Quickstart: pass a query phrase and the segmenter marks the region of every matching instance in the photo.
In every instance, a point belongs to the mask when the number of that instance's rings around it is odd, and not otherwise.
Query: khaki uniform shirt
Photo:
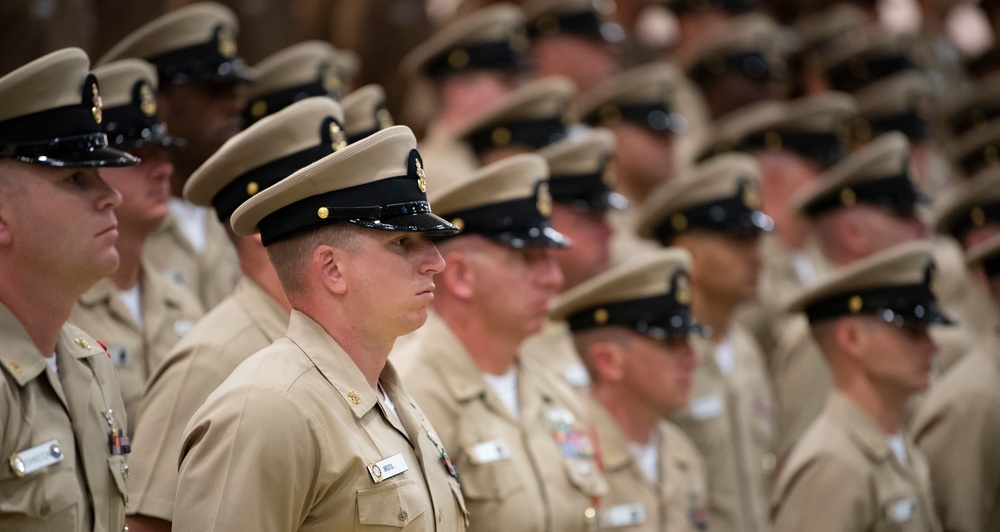
[[[589,374],[576,350],[571,332],[568,325],[565,321],[547,321],[542,330],[525,341],[522,345],[521,350],[522,358],[531,360],[565,382],[572,388],[581,392],[585,397],[589,396],[590,384]]]
[[[895,456],[888,442],[888,436],[846,396],[836,392],[830,395],[825,409],[796,446],[780,474],[772,499],[775,532],[891,531],[896,532],[939,531],[940,527],[931,505],[929,472],[924,458],[908,438],[904,436],[909,465],[904,466]]]
[[[427,418],[401,386],[391,362],[386,365],[379,379],[398,417],[369,385],[354,362],[320,325],[301,312],[292,311],[287,335],[244,361],[206,401],[187,426],[183,440],[173,527],[175,531],[237,530],[242,531],[363,531],[367,530],[464,531],[465,505],[457,481],[450,475],[443,458],[446,453]]]
[[[410,344],[416,354],[400,357],[400,373],[414,397],[441,431],[442,440],[453,455],[470,513],[470,530],[487,531],[507,530],[514,531],[580,532],[593,526],[592,516],[587,515],[606,488],[595,461],[587,412],[571,391],[529,360],[520,360],[517,373],[519,412],[515,418],[487,383],[467,352],[442,319],[432,312],[420,330],[419,341]]]
[[[623,210],[607,212],[607,222],[612,229],[611,246],[611,261],[612,265],[622,264],[639,254],[646,251],[657,249],[661,247],[657,242],[640,238],[636,233],[638,207],[633,205]]]
[[[777,406],[778,456],[785,457],[823,409],[828,394],[833,388],[833,379],[827,362],[811,331],[808,321],[804,314],[786,314],[780,322],[785,326],[779,331],[778,340],[772,352],[770,368]]]
[[[715,346],[707,339],[693,338],[692,343],[699,357],[699,365],[695,371],[689,408],[672,419],[691,438],[704,458],[708,469],[709,511],[709,529],[715,532],[731,531],[758,532],[769,530],[767,490],[777,460],[772,450],[775,443],[773,392],[765,371],[762,357],[751,335],[739,324],[733,323],[723,344],[730,342],[734,359],[734,369],[732,375],[726,375],[717,363]]]
[[[608,494],[603,498],[599,521],[602,530],[612,531],[687,532],[699,532],[707,530],[707,496],[705,463],[692,442],[677,427],[665,420],[658,424],[658,483],[653,483],[630,452],[627,440],[609,413],[595,401],[591,404],[596,426],[604,472],[608,485]]]
[[[69,324],[62,326],[55,353],[59,376],[51,371],[26,331],[6,306],[0,304],[0,428],[0,455],[4,458],[0,471],[0,530],[24,532],[120,532],[124,527],[126,462],[124,454],[112,454],[109,444],[111,429],[126,429],[126,417],[114,369],[100,345],[84,332]],[[35,464],[38,468],[20,477],[15,470],[15,453],[22,463]],[[45,459],[39,462],[38,450]]]
[[[912,426],[914,438],[926,456],[930,467],[935,503],[945,531],[1000,531],[1000,339],[994,336],[983,341],[979,348],[967,355],[939,380],[933,384],[921,405]]]
[[[206,242],[204,251],[199,253],[192,245],[172,214],[168,215],[157,231],[147,241],[144,250],[144,257],[157,268],[164,272],[176,282],[186,287],[200,299],[203,309],[210,310],[217,304],[230,295],[240,275],[238,260],[235,249],[224,228],[218,220],[213,210],[204,209],[205,220]]]
[[[140,277],[141,301],[143,324],[139,324],[121,299],[119,291],[109,278],[103,279],[81,297],[73,309],[69,322],[89,332],[106,346],[117,371],[130,425],[134,429],[140,417],[139,407],[147,379],[177,342],[190,331],[203,314],[200,304],[194,296],[146,264]]]
[[[177,484],[177,465],[184,429],[193,414],[242,361],[284,335],[288,326],[288,316],[279,304],[252,280],[244,276],[237,285],[233,294],[200,320],[191,332],[178,343],[149,379],[142,401],[143,419],[136,427],[133,448],[137,450],[132,456],[129,513],[135,513],[170,521],[172,517]]]

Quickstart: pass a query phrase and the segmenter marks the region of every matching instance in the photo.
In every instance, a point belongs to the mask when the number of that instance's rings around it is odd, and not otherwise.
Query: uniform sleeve
[[[951,401],[922,420],[916,437],[918,445],[925,455],[931,470],[932,487],[936,508],[946,531],[959,530],[985,530],[988,513],[987,505],[1000,487],[1000,456],[997,451],[1000,447],[1000,411],[990,404],[986,397],[972,396],[959,401]]]
[[[834,457],[820,456],[791,473],[790,480],[779,485],[782,489],[774,502],[772,514],[774,532],[855,532],[868,529],[875,519],[874,511],[867,502],[871,496],[870,487],[864,475]]]
[[[277,532],[297,530],[308,513],[310,501],[314,500],[314,479],[321,461],[314,431],[302,407],[277,390],[239,387],[213,397],[194,417],[186,430],[181,450],[181,462],[172,530],[184,532],[221,531],[258,531]]]
[[[225,380],[226,375],[221,375],[211,367],[195,363],[202,357],[196,346],[173,353],[151,379],[142,402],[142,412],[148,415],[141,416],[133,440],[133,453],[130,458],[131,476],[129,484],[130,496],[129,514],[140,514],[167,520],[172,517],[178,477],[177,462],[186,425],[211,392]]]

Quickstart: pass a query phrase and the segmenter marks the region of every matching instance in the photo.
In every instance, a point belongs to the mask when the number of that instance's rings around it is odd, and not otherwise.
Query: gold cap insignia
[[[348,398],[352,404],[356,405],[360,404],[361,400],[358,394],[353,390],[351,390],[348,394]]]
[[[512,141],[512,135],[510,130],[504,127],[496,127],[491,133],[490,137],[491,141],[495,146],[500,147],[507,146]]]
[[[246,191],[249,196],[253,196],[259,192],[259,184],[254,181],[250,181],[246,186]]]
[[[687,218],[684,214],[680,213],[676,213],[671,216],[670,221],[671,225],[674,230],[679,232],[683,231],[687,228],[688,224]]]
[[[448,55],[447,60],[449,66],[454,69],[464,68],[469,62],[470,58],[469,53],[465,50],[460,48],[451,51]]]
[[[327,66],[323,70],[321,74],[321,83],[324,91],[330,93],[338,91],[341,87],[341,83],[335,71],[331,67]]]
[[[982,207],[976,206],[971,210],[969,214],[971,223],[976,227],[981,227],[985,224],[986,220],[985,213]]]
[[[151,87],[148,83],[143,82],[139,89],[140,109],[145,116],[150,117],[156,113],[157,109],[155,96]]]
[[[228,58],[235,57],[237,53],[237,46],[234,35],[231,29],[227,27],[221,27],[218,32],[218,52],[224,57]]]
[[[608,103],[604,105],[599,109],[598,113],[601,123],[605,125],[615,125],[621,122],[622,116],[620,108],[615,104]]]
[[[394,125],[391,114],[388,109],[383,107],[378,109],[375,114],[376,121],[380,130],[390,127]]]
[[[329,214],[329,209],[325,206],[318,208],[317,215],[320,219],[324,219],[328,218]]]
[[[416,174],[418,178],[417,181],[417,185],[420,191],[425,194],[427,186],[425,172],[421,164],[420,159],[415,159]]]
[[[682,305],[689,305],[692,300],[692,293],[690,281],[686,274],[678,274],[675,281],[674,296],[676,302]]]
[[[86,350],[90,350],[92,347],[90,343],[86,340],[82,338],[76,337],[78,338],[74,338],[74,342],[80,347]]]
[[[759,209],[761,204],[761,199],[757,187],[749,182],[745,182],[742,189],[741,200],[745,206],[751,209]]]
[[[103,108],[102,102],[96,82],[95,84],[91,84],[92,100],[92,115],[96,123],[99,124],[102,122]]]
[[[536,203],[536,208],[540,214],[546,217],[551,216],[552,210],[552,198],[549,189],[548,183],[543,182],[539,185]]]
[[[857,202],[856,193],[850,188],[844,187],[846,188],[841,189],[839,195],[842,206],[849,207],[855,206]]]
[[[858,313],[862,309],[863,305],[863,301],[861,297],[856,294],[849,299],[848,304],[848,308],[851,313]]]
[[[604,184],[610,187],[614,187],[617,182],[617,177],[616,170],[609,160],[604,163],[604,169],[602,173],[601,179]]]
[[[329,126],[329,130],[331,139],[331,148],[335,151],[344,148],[347,144],[346,136],[342,128],[336,121],[332,121]]]
[[[608,311],[604,308],[599,308],[594,311],[593,315],[593,319],[595,323],[600,324],[604,324],[608,322],[609,316]]]
[[[257,100],[252,104],[251,109],[251,113],[254,118],[259,118],[263,117],[267,113],[268,107],[266,100]]]

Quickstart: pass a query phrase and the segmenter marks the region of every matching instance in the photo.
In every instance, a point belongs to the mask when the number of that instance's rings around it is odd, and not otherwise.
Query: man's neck
[[[115,245],[119,255],[119,267],[109,278],[119,290],[129,290],[136,286],[140,279],[142,271],[142,255],[147,233],[130,235],[122,234]]]
[[[74,290],[43,283],[33,283],[31,279],[16,276],[6,275],[3,283],[0,283],[0,299],[22,325],[41,354],[47,356],[55,352],[61,328],[68,319],[76,300],[87,290],[80,287]]]
[[[619,390],[596,383],[593,389],[594,396],[605,408],[610,414],[625,437],[631,442],[643,445],[648,444],[650,435],[658,422],[663,416],[650,411],[631,401],[627,400],[627,396]]]
[[[279,279],[273,267],[269,261],[262,245],[258,242],[254,242],[248,237],[239,237],[244,240],[238,243],[237,250],[239,256],[240,268],[244,275],[253,281],[266,293],[279,304],[286,313],[290,313],[291,308]]]
[[[844,386],[838,385],[838,389],[871,418],[886,435],[893,435],[899,432],[904,425],[907,402],[907,396],[894,392],[879,390],[869,382],[865,381],[859,384]]]
[[[506,374],[515,364],[519,348],[524,339],[517,336],[505,334],[486,323],[474,313],[449,306],[437,306],[438,313],[468,352],[472,360],[481,372],[496,375]]]
[[[691,307],[691,311],[697,321],[710,327],[712,332],[711,341],[717,344],[725,337],[730,325],[735,306],[724,302],[715,301],[701,294],[695,289]]]

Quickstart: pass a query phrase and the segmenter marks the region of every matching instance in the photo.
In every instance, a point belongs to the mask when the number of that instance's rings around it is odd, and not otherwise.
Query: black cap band
[[[606,104],[588,115],[584,120],[587,124],[608,126],[613,125],[620,121],[626,121],[648,129],[655,133],[677,135],[685,132],[685,120],[683,116],[670,110],[663,101],[653,102],[614,104]]]
[[[602,21],[596,12],[592,10],[581,11],[581,12],[561,14],[557,16],[549,15],[544,15],[538,18],[528,25],[529,36],[533,38],[559,33],[565,33],[589,38],[604,39],[601,29]]]
[[[952,136],[957,136],[967,132],[979,125],[990,121],[1000,115],[1000,106],[984,106],[967,110],[952,117],[946,121],[946,126]]]
[[[275,113],[299,101],[310,97],[321,96],[327,96],[339,101],[341,92],[327,90],[321,78],[313,81],[269,93],[256,98],[245,107],[243,113],[244,127],[248,127],[260,119]]]
[[[914,217],[914,208],[917,203],[922,203],[927,199],[919,193],[906,172],[878,179],[868,180],[841,187],[830,192],[825,196],[812,201],[805,209],[806,214],[813,217],[828,211],[852,206],[859,202],[886,208],[904,217]]]
[[[456,226],[462,229],[462,235],[474,234],[515,248],[534,247],[565,247],[569,245],[564,236],[550,227],[551,196],[548,191],[548,180],[543,180],[537,183],[534,196],[495,203],[442,215],[446,219]],[[455,235],[438,236],[439,241]]]
[[[845,294],[839,294],[811,305],[804,310],[811,323],[851,315],[873,315],[893,324],[916,323],[949,325],[954,323],[940,312],[936,298],[927,283],[910,285],[882,287]]]
[[[554,202],[580,208],[591,211],[602,212],[613,210],[621,210],[627,207],[628,202],[623,196],[612,191],[605,181],[603,171],[583,174],[551,176],[549,184],[552,198]],[[606,165],[601,164],[602,169]]]
[[[894,74],[909,70],[918,70],[918,68],[908,56],[898,54],[867,59],[857,58],[850,58],[843,62],[828,69],[825,74],[826,79],[833,90],[850,93],[852,94],[871,83],[888,77]]]
[[[526,58],[512,47],[509,40],[504,41],[475,44],[448,50],[440,54],[428,62],[425,70],[428,76],[435,77],[470,70],[498,70],[507,72],[518,73],[526,71]]]
[[[1000,144],[994,143],[989,143],[984,145],[964,156],[959,161],[959,166],[967,176],[972,176],[982,169],[996,165],[1000,162]]]
[[[788,150],[819,163],[822,168],[827,168],[836,164],[845,158],[845,153],[843,145],[839,137],[834,132],[791,130],[773,130],[757,134],[745,140],[742,144],[743,149],[763,148]]]
[[[691,70],[690,76],[692,80],[700,84],[730,71],[738,72],[753,80],[768,81],[778,75],[777,68],[760,51],[749,51],[745,52],[724,54],[711,54],[701,59]]]
[[[964,215],[953,224],[950,230],[950,234],[960,241],[963,241],[968,233],[973,229],[984,226],[988,223],[996,224],[1000,222],[1000,201],[994,201],[987,203],[973,206],[966,211]]]
[[[693,229],[701,229],[723,234],[737,238],[754,238],[773,228],[773,221],[759,209],[759,194],[755,188],[747,182],[742,182],[737,194],[694,205],[671,215],[662,221],[656,228],[654,233],[657,240],[665,245],[669,245],[679,235]]]
[[[668,7],[676,14],[683,14],[701,11],[711,8],[718,9],[733,14],[742,14],[756,9],[761,4],[756,0],[674,0],[668,3]]]
[[[1000,275],[1000,254],[994,254],[983,261],[982,265],[985,273],[988,278],[992,279]]]
[[[177,84],[192,83],[220,83],[236,81],[247,81],[243,76],[244,62],[237,54],[234,37],[228,35],[228,31],[220,26],[215,31],[212,39],[206,42],[174,50],[145,59],[156,66],[161,85],[169,82]]]
[[[566,138],[566,127],[560,118],[545,118],[541,119],[514,121],[472,132],[465,137],[476,153],[480,154],[488,150],[507,147],[513,145],[523,145],[536,149],[542,148]]]
[[[906,135],[908,139],[915,141],[926,140],[929,135],[929,129],[927,120],[915,111],[909,111],[904,113],[894,114],[870,118],[867,121],[873,135],[878,135],[893,131],[899,131]]]

